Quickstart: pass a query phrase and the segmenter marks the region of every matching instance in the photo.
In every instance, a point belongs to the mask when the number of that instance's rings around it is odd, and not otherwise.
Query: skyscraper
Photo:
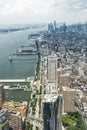
[[[54,21],[54,30],[58,29],[57,28],[57,25],[55,19]]]
[[[57,128],[58,126],[57,127],[58,121],[57,123],[58,119],[58,114],[57,116],[58,112],[58,95],[56,94],[47,94],[44,96],[43,103],[43,123],[44,129],[42,130],[58,130]]]
[[[48,31],[52,32],[53,30],[53,26],[51,22],[49,25],[48,23]]]
[[[63,87],[63,107],[64,109],[63,110],[65,113],[70,112],[75,112],[76,111],[75,104],[75,90],[67,87]]]
[[[58,83],[57,82],[57,56],[55,55],[50,55],[52,56],[48,56],[48,60],[47,71],[47,76],[48,82]]]
[[[65,23],[64,23],[62,27],[62,30],[65,34],[67,30],[67,27]]]

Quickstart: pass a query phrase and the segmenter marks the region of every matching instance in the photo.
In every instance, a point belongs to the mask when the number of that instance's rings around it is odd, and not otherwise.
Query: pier
[[[27,77],[29,78],[21,79],[0,79],[0,83],[21,83],[34,81],[32,80],[35,78],[31,77]]]
[[[18,52],[11,54],[14,56],[21,56],[26,55],[24,56],[33,55],[37,55],[37,52],[30,53],[24,52]]]
[[[31,61],[36,60],[39,58],[35,57],[30,58],[32,57],[25,58],[23,57],[18,57],[15,55],[10,55],[9,57],[9,61],[16,60],[33,60]],[[21,55],[20,53],[19,55]]]

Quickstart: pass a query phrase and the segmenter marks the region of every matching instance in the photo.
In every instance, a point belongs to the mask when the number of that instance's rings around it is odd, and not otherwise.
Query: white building
[[[48,56],[48,60],[47,71],[47,76],[48,82],[56,83],[57,85],[57,62],[58,64],[57,60],[57,56],[55,55],[50,55],[52,56]]]

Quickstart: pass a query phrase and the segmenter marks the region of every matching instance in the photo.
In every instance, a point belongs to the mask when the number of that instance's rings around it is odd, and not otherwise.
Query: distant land
[[[5,33],[17,31],[30,29],[33,28],[37,28],[41,26],[41,27],[45,25],[36,24],[38,25],[13,25],[9,27],[10,26],[2,26],[4,25],[0,26],[0,33]]]

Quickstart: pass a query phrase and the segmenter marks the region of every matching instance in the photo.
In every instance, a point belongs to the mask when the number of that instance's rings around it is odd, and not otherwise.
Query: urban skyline
[[[73,130],[87,130],[87,1],[83,0],[19,0],[1,0],[0,3],[0,50],[1,54],[0,71],[0,119],[0,130]]]
[[[59,28],[55,20],[53,22],[48,24],[48,28],[42,31],[43,26],[39,26],[28,28],[11,29],[9,28],[1,30],[1,35],[14,34],[28,31],[34,29],[38,29],[37,33],[28,33],[27,37],[27,41],[28,41],[27,45],[23,44],[15,53],[10,54],[8,58],[10,65],[17,63],[16,60],[20,63],[20,59],[24,61],[29,60],[25,56],[37,55],[38,58],[35,69],[34,77],[28,77],[24,79],[4,79],[0,80],[0,83],[4,83],[1,86],[1,112],[0,119],[1,123],[0,126],[1,130],[9,125],[9,130],[38,130],[71,130],[71,128],[75,129],[81,128],[81,130],[87,130],[87,41],[87,23],[83,24],[76,24],[69,26],[67,24],[63,24]],[[7,104],[4,98],[4,92],[7,88],[9,95],[14,89],[15,91],[13,96],[13,101],[10,102],[11,98]],[[20,95],[22,100],[23,98],[23,103],[18,102],[14,102],[14,98],[15,92],[17,97],[17,92],[19,90],[18,99]],[[28,100],[24,100],[24,98],[21,92],[21,88],[26,94],[26,91],[30,93],[30,97]],[[35,40],[33,45],[33,41],[29,46],[29,41]],[[22,82],[26,82],[26,86],[20,83]],[[4,109],[5,109],[8,114],[8,118],[6,115]],[[9,87],[4,85],[9,84]],[[20,75],[19,71],[17,75]],[[19,82],[20,84],[14,84]],[[8,96],[6,93],[6,99]],[[28,63],[28,67],[30,67]],[[75,122],[74,124],[73,126],[73,122]],[[32,45],[32,50],[31,48]],[[36,47],[36,52],[35,50]],[[15,122],[15,127],[14,125]],[[2,112],[3,109],[3,113]]]

